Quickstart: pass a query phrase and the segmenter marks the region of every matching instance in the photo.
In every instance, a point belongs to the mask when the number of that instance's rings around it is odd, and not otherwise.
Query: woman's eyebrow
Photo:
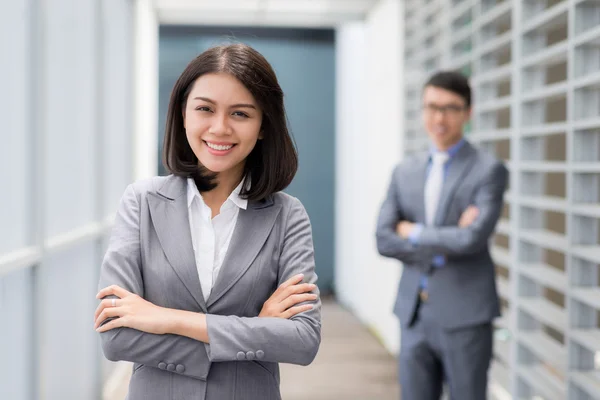
[[[229,107],[232,108],[249,108],[256,109],[256,106],[252,104],[246,103],[240,103],[238,104],[234,104]],[[193,99],[198,100],[200,100],[208,102],[212,104],[216,104],[216,102],[209,98],[200,96]]]

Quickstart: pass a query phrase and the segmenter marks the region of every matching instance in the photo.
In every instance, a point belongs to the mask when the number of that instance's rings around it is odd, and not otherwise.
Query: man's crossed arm
[[[385,256],[395,258],[408,264],[418,264],[429,265],[434,255],[456,256],[476,253],[485,247],[493,231],[501,213],[503,202],[503,196],[508,180],[508,172],[501,162],[497,162],[491,169],[476,192],[473,204],[463,212],[457,226],[425,226],[406,221],[402,214],[398,200],[397,176],[398,170],[395,170],[385,199],[382,205],[377,225],[377,241],[378,251]]]

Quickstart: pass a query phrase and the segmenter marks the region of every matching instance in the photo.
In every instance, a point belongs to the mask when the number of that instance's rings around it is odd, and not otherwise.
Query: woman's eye
[[[204,106],[200,106],[196,108],[196,110],[201,111],[210,111],[210,109],[208,107]]]
[[[233,115],[247,118],[249,116],[243,112],[237,111],[233,113]]]

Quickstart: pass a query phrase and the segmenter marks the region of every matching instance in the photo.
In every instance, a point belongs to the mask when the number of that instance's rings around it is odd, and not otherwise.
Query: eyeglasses
[[[464,106],[454,105],[439,106],[434,104],[427,104],[422,107],[425,114],[429,116],[432,116],[436,114],[436,112],[440,112],[443,116],[447,115],[450,117],[455,117],[468,108]]]

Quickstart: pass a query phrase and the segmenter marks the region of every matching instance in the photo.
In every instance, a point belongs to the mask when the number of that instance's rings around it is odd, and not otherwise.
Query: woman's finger
[[[99,315],[96,319],[94,329],[98,328],[102,322],[109,318],[117,317],[121,317],[123,313],[123,312],[122,308],[105,308]]]
[[[95,311],[94,316],[94,322],[98,317],[99,315],[106,307],[104,300],[100,302]]]
[[[117,285],[112,285],[110,286],[105,288],[99,291],[99,292],[96,297],[100,299],[110,295],[114,295],[120,298],[123,298],[133,294],[125,289],[124,289]]]
[[[280,288],[283,288],[294,285],[299,282],[301,282],[304,276],[303,274],[298,274],[291,277],[291,278],[287,280],[282,284],[281,283]]]
[[[96,331],[100,333],[108,331],[112,329],[113,329],[125,326],[125,318],[121,317],[123,318],[117,318],[97,328]]]
[[[101,301],[96,310],[94,316],[94,320],[96,320],[100,314],[104,309],[117,307],[121,304],[121,300],[120,299],[116,299],[112,298],[114,299],[105,299]]]
[[[287,297],[288,297],[294,294],[304,293],[313,291],[316,287],[316,285],[308,283],[304,283],[288,287],[286,290]]]
[[[287,288],[292,287],[301,282],[304,277],[304,274],[297,274],[287,280],[279,286],[271,296],[272,299],[276,300],[276,302],[280,302],[287,297],[284,293]]]
[[[302,294],[297,294],[290,296],[280,303],[282,305],[284,310],[286,310],[295,305],[306,301],[311,301],[316,300],[317,296],[316,294],[308,293],[306,293]]]
[[[290,308],[288,310],[281,314],[282,318],[289,319],[298,314],[312,309],[314,305],[310,304],[306,304],[308,305],[303,305]]]

